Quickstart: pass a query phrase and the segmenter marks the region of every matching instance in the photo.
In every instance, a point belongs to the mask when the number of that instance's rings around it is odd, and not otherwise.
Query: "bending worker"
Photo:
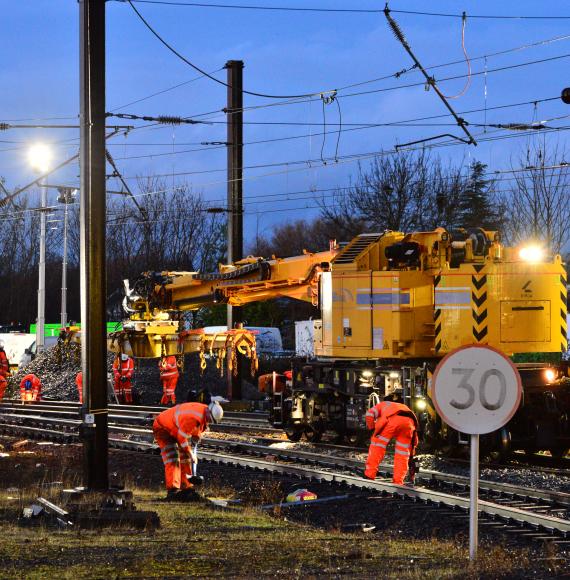
[[[385,455],[387,445],[392,438],[396,438],[394,458],[393,483],[403,485],[405,476],[407,472],[410,455],[414,454],[418,441],[417,431],[418,425],[417,417],[410,408],[403,404],[389,401],[383,401],[368,410],[365,417],[367,428],[374,430],[371,440],[364,475],[370,479],[375,479],[378,468]]]
[[[41,401],[41,382],[39,378],[35,375],[30,373],[24,376],[20,384],[20,393],[22,401]]]
[[[210,422],[219,423],[223,417],[223,410],[220,404],[216,402],[207,405],[195,402],[181,404],[161,412],[154,421],[153,428],[154,437],[161,450],[161,454],[165,470],[165,479],[168,497],[172,499],[182,490],[189,489],[194,486],[189,480],[195,473],[195,466],[197,462],[196,451],[190,448],[191,440],[196,446]]]
[[[160,404],[166,405],[170,403],[176,404],[175,392],[179,374],[177,360],[173,354],[160,359],[158,364],[160,373],[160,378],[163,388],[163,393]]]
[[[132,403],[132,379],[134,372],[134,360],[123,352],[120,356],[116,357],[113,363],[114,385],[114,390],[118,400],[121,403]]]

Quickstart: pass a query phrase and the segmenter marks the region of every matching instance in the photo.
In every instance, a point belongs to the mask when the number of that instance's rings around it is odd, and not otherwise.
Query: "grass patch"
[[[465,548],[448,541],[410,541],[369,534],[345,534],[331,530],[320,530],[274,517],[251,508],[228,511],[216,510],[205,504],[176,504],[159,501],[162,492],[139,490],[135,494],[137,507],[142,510],[156,510],[160,516],[163,528],[153,532],[138,532],[113,529],[93,531],[61,531],[42,528],[22,528],[8,522],[0,522],[0,578],[138,578],[197,577],[204,578],[226,576],[246,578],[267,576],[293,578],[307,578],[319,576],[344,576],[396,578],[443,578],[488,576],[493,577],[520,575],[532,565],[525,550],[508,551],[499,547],[483,550],[477,566],[469,568]]]

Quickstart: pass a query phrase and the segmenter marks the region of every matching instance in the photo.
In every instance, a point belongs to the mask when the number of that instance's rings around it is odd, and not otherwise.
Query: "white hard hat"
[[[121,360],[123,361],[127,361],[129,357],[128,356],[127,354],[123,353],[121,355]]]
[[[213,423],[220,423],[223,417],[223,409],[220,404],[216,401],[209,404],[208,407],[211,418]]]

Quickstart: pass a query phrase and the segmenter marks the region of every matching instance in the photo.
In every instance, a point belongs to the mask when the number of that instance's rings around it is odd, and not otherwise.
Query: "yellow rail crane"
[[[132,317],[116,344],[129,340],[134,356],[155,356],[184,348],[188,337],[178,331],[181,312],[219,303],[238,305],[285,296],[311,302],[320,308],[321,318],[314,321],[314,359],[292,362],[292,377],[286,387],[272,389],[271,422],[284,428],[291,439],[318,440],[327,429],[343,437],[357,438],[365,433],[364,413],[384,396],[400,397],[421,415],[425,440],[433,446],[455,446],[461,443],[461,436],[444,425],[437,416],[430,399],[431,374],[441,357],[460,345],[489,344],[510,356],[559,361],[561,353],[567,351],[566,324],[566,272],[560,256],[547,257],[536,247],[504,248],[497,233],[480,229],[451,231],[439,228],[431,232],[389,232],[360,234],[344,247],[282,259],[248,258],[223,267],[217,273],[175,272],[147,273],[128,290],[124,305]],[[505,429],[486,438],[489,448],[549,449],[560,454],[570,447],[570,389],[560,365],[531,362],[518,363],[526,393],[520,410]]]

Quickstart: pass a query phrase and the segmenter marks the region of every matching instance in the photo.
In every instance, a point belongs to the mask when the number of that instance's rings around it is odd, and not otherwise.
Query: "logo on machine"
[[[531,285],[532,281],[530,280],[529,280],[523,285],[522,289],[525,295],[527,295],[532,294],[532,290]]]

